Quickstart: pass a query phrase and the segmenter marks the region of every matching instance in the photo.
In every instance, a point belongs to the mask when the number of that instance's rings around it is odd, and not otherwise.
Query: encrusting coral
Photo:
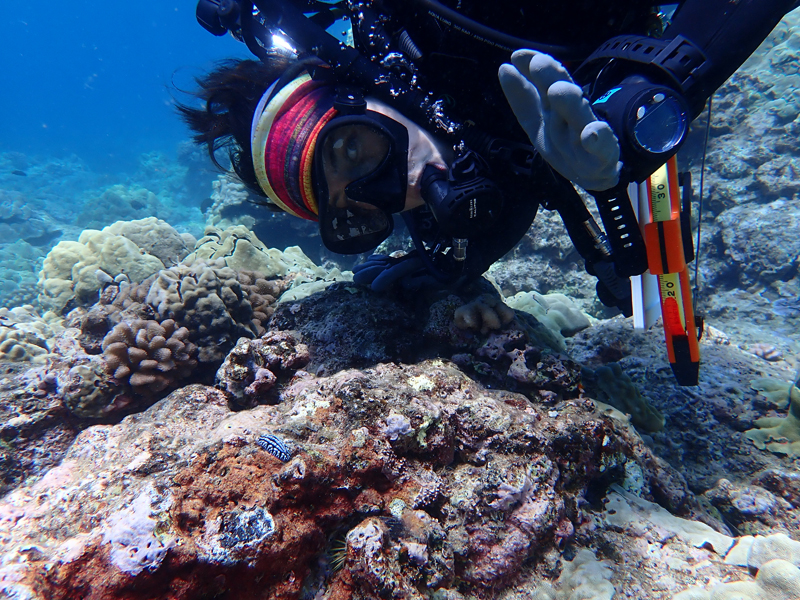
[[[189,331],[184,327],[178,328],[173,320],[167,319],[160,323],[156,321],[135,320],[130,323],[124,322],[119,324],[104,338],[102,346],[104,356],[109,368],[117,380],[127,381],[135,392],[146,395],[162,391],[189,376],[193,367],[197,365],[195,345],[188,341]]]
[[[513,309],[506,306],[499,297],[488,294],[482,294],[481,296],[455,310],[454,319],[457,327],[474,331],[478,331],[483,334],[500,329],[514,319],[516,314]]]
[[[607,366],[598,368],[595,372],[598,390],[601,394],[599,397],[624,413],[630,414],[632,423],[636,426],[651,432],[659,431],[664,428],[665,419],[659,410],[650,405],[645,397],[640,392],[628,375],[624,373],[618,363],[612,363]]]
[[[40,363],[44,361],[49,353],[48,341],[64,329],[63,320],[52,312],[48,312],[40,316],[31,304],[10,309],[6,308],[0,308],[0,360],[15,362],[29,362]]]
[[[755,446],[760,449],[767,449],[777,454],[783,454],[793,457],[800,456],[800,394],[796,393],[796,389],[791,382],[774,390],[775,386],[768,386],[761,383],[758,387],[769,388],[762,391],[768,398],[770,390],[776,393],[775,401],[780,402],[782,393],[786,394],[786,398],[790,397],[788,414],[784,417],[763,417],[755,421],[756,429],[745,431],[745,436],[752,441]],[[759,384],[758,380],[754,384]]]

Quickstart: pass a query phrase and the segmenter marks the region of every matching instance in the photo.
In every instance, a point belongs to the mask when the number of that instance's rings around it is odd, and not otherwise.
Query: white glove
[[[499,70],[499,79],[505,95],[518,121],[539,153],[558,173],[586,190],[601,191],[614,187],[618,183],[621,166],[619,143],[610,126],[596,117],[589,103],[562,64],[549,55],[524,48],[513,53],[511,59],[513,65],[503,64]]]

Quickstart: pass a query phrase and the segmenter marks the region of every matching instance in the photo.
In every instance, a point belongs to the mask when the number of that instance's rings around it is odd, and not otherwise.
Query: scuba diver
[[[630,277],[647,270],[647,251],[628,196],[628,184],[643,181],[677,152],[712,93],[750,56],[797,0],[685,0],[669,3],[635,0],[572,1],[552,4],[543,1],[403,0],[199,0],[197,20],[214,35],[233,34],[260,60],[228,61],[199,82],[204,108],[179,107],[197,142],[206,145],[213,161],[217,150],[227,146],[235,173],[252,190],[291,215],[318,222],[322,242],[333,252],[350,255],[371,252],[392,233],[396,214],[404,220],[416,250],[398,258],[374,254],[354,269],[354,279],[379,291],[396,285],[413,290],[425,285],[454,286],[476,279],[524,237],[540,207],[558,211],[589,273],[597,277],[599,299],[631,315]],[[575,185],[594,195],[603,228],[591,217]],[[348,24],[347,43],[328,32]]]

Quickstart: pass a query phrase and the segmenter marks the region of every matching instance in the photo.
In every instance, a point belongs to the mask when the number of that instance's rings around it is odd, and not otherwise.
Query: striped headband
[[[276,84],[267,89],[255,111],[251,131],[251,144],[254,168],[259,185],[268,198],[289,214],[317,222],[318,206],[312,183],[312,158],[319,132],[334,115],[333,102],[333,90],[322,83],[312,80],[308,74],[303,74],[286,85],[270,100]]]

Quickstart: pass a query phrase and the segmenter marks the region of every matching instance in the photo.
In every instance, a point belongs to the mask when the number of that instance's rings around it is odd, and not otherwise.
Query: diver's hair
[[[194,133],[193,140],[199,145],[205,145],[211,159],[217,167],[224,170],[217,160],[216,152],[221,149],[227,149],[232,166],[241,181],[252,191],[261,196],[265,196],[258,183],[253,164],[250,139],[252,118],[259,101],[267,89],[290,65],[291,61],[284,56],[275,56],[267,63],[259,61],[232,59],[221,62],[215,69],[205,76],[196,80],[199,89],[193,94],[204,102],[204,107],[199,109],[180,104],[176,106],[182,118]]]

